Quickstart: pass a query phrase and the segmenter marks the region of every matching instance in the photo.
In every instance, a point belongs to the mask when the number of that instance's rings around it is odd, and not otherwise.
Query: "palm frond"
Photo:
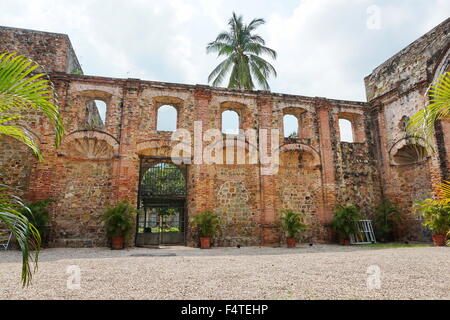
[[[429,91],[430,102],[429,105],[419,111],[409,120],[406,128],[408,135],[422,137],[426,142],[427,146],[432,147],[435,133],[435,127],[436,121],[443,119],[448,118],[450,114],[450,73],[448,72],[439,76],[437,81],[433,83]]]
[[[266,78],[272,75],[276,77],[277,75],[276,69],[267,61],[264,59],[256,55],[250,55],[250,59],[262,70],[264,70],[264,73]]]
[[[0,124],[0,135],[5,135],[9,137],[17,140],[23,143],[31,149],[36,155],[41,162],[43,159],[42,155],[33,137],[25,128],[15,125],[6,125]]]
[[[212,82],[213,87],[214,86],[218,86],[223,80],[226,75],[229,71],[233,61],[232,57],[229,57],[220,63],[211,73],[208,78],[208,82]]]
[[[434,187],[434,189],[436,194],[436,198],[429,202],[427,202],[425,206],[436,206],[434,205],[442,206],[450,204],[450,183],[449,181],[445,181]]]
[[[260,86],[265,90],[269,90],[270,88],[269,84],[267,82],[266,77],[263,71],[258,67],[254,61],[252,62],[251,63],[251,70],[252,72],[255,76]]]
[[[64,132],[63,124],[60,113],[57,107],[57,100],[53,86],[48,76],[44,73],[34,73],[40,66],[24,56],[13,53],[4,53],[0,55],[0,113],[21,114],[34,110],[42,112],[50,122],[54,129],[55,135],[55,147],[59,146]],[[41,160],[43,159],[42,155],[34,140],[21,128],[16,123],[6,124],[4,121],[1,125],[0,134],[6,134],[28,145],[39,158]],[[15,125],[17,130],[12,130]]]
[[[10,195],[6,191],[11,188],[4,185],[0,185],[0,222],[4,223],[7,227],[12,232],[16,239],[22,252],[22,282],[23,286],[28,286],[31,282],[33,274],[37,269],[38,265],[38,257],[40,249],[41,239],[40,235],[36,228],[31,224],[25,216],[18,211],[19,208],[24,208],[28,210],[19,197]],[[34,268],[30,267],[34,262]]]
[[[258,19],[253,19],[247,27],[248,32],[250,32],[254,30],[258,27],[264,24],[265,24],[265,20],[261,18],[256,18]]]

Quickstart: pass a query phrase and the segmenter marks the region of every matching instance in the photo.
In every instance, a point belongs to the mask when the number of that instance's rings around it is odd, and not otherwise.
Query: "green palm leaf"
[[[25,113],[35,110],[43,113],[50,122],[54,129],[55,135],[55,145],[59,146],[63,135],[64,129],[60,114],[56,104],[57,101],[52,84],[48,77],[45,73],[34,73],[40,66],[24,56],[13,53],[4,53],[0,55],[0,120],[0,135],[6,135],[22,142],[31,148],[41,161],[43,158],[41,152],[37,146],[33,136],[24,127],[17,124],[16,120],[21,119]]]
[[[39,233],[35,227],[31,224],[25,216],[18,211],[18,209],[23,208],[29,210],[18,197],[12,196],[7,192],[10,187],[0,184],[0,221],[12,232],[16,239],[22,252],[22,282],[23,286],[29,285],[31,281],[33,268],[30,266],[34,263],[34,271],[37,271],[38,256],[40,249],[41,238]]]
[[[430,102],[429,105],[422,109],[409,120],[407,127],[408,134],[413,137],[418,137],[424,140],[430,149],[434,149],[433,144],[435,132],[435,122],[442,119],[448,118],[450,114],[450,73],[449,72],[440,75],[437,81],[433,83],[429,91]]]

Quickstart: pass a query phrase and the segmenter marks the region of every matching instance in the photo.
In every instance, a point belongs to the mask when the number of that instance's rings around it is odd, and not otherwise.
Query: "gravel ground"
[[[113,251],[106,248],[86,249],[45,249],[40,256],[39,268],[30,287],[22,289],[20,283],[20,253],[16,251],[0,251],[0,299],[450,299],[450,248],[423,247],[419,248],[378,249],[327,245],[316,245],[312,247],[304,246],[295,249],[275,248],[220,248],[207,250],[179,247],[156,249],[135,248],[121,251]],[[371,289],[367,288],[368,267],[376,265],[381,272],[381,289]],[[80,266],[81,280],[79,289],[67,289],[67,282],[70,275],[66,269],[73,265]]]

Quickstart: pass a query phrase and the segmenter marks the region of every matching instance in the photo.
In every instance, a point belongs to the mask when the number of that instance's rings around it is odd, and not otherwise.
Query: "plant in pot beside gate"
[[[423,226],[427,227],[433,232],[432,236],[433,242],[435,246],[444,246],[446,243],[446,237],[450,229],[450,204],[442,203],[438,203],[433,199],[427,199],[423,201],[416,202],[415,206],[416,210],[420,211],[423,219]]]
[[[338,234],[341,244],[346,245],[350,245],[350,235],[358,232],[356,221],[363,219],[363,215],[361,214],[359,209],[355,206],[351,205],[345,206],[338,204],[332,223],[333,230]]]
[[[195,227],[196,225],[198,235],[200,242],[200,249],[210,249],[212,240],[214,238],[218,231],[220,221],[218,215],[211,211],[206,211],[193,217],[193,221],[192,222]]]
[[[113,207],[107,208],[101,217],[105,224],[106,232],[107,236],[111,241],[111,245],[112,249],[123,249],[125,242],[129,237],[135,225],[134,215],[138,213],[138,210],[132,206],[126,201],[122,201],[117,204]]]
[[[280,219],[282,228],[286,234],[286,240],[288,248],[295,248],[297,243],[297,239],[300,232],[306,230],[307,226],[303,222],[303,217],[301,214],[297,213],[292,210],[282,210],[282,215]]]

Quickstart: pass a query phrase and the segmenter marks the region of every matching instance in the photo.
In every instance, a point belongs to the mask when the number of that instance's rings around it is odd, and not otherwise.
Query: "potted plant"
[[[399,208],[388,199],[384,199],[380,204],[375,210],[374,225],[375,232],[376,234],[376,238],[383,242],[391,241],[394,237],[393,233],[396,228],[401,222],[401,217]]]
[[[291,210],[283,210],[282,215],[280,219],[281,221],[281,225],[286,234],[286,240],[288,248],[295,248],[297,243],[297,238],[300,232],[307,229],[307,226],[303,222],[302,215]]]
[[[218,230],[219,222],[220,221],[218,215],[211,211],[206,211],[202,213],[195,216],[192,221],[193,225],[197,227],[198,234],[200,242],[200,249],[207,249],[211,248],[211,243]]]
[[[446,236],[450,229],[450,204],[438,203],[432,199],[427,199],[421,202],[417,202],[415,207],[421,212],[424,220],[422,224],[427,227],[433,232],[432,238],[435,246],[444,246],[446,243]]]
[[[350,235],[358,232],[356,221],[361,220],[363,217],[359,209],[355,206],[351,205],[345,206],[338,204],[332,223],[333,230],[339,235],[340,240],[341,244],[346,245],[350,245]]]
[[[138,211],[126,201],[123,201],[112,207],[107,208],[101,217],[105,224],[106,232],[108,237],[111,241],[111,245],[112,249],[123,249],[125,242],[128,238],[132,231],[135,225],[134,216]]]
[[[47,208],[48,205],[55,201],[51,199],[46,199],[48,200],[38,201],[26,203],[26,208],[21,209],[20,212],[34,225],[36,229],[39,233],[41,237],[41,244],[43,247],[47,246],[49,241],[50,227],[48,224],[50,216],[50,214]]]

